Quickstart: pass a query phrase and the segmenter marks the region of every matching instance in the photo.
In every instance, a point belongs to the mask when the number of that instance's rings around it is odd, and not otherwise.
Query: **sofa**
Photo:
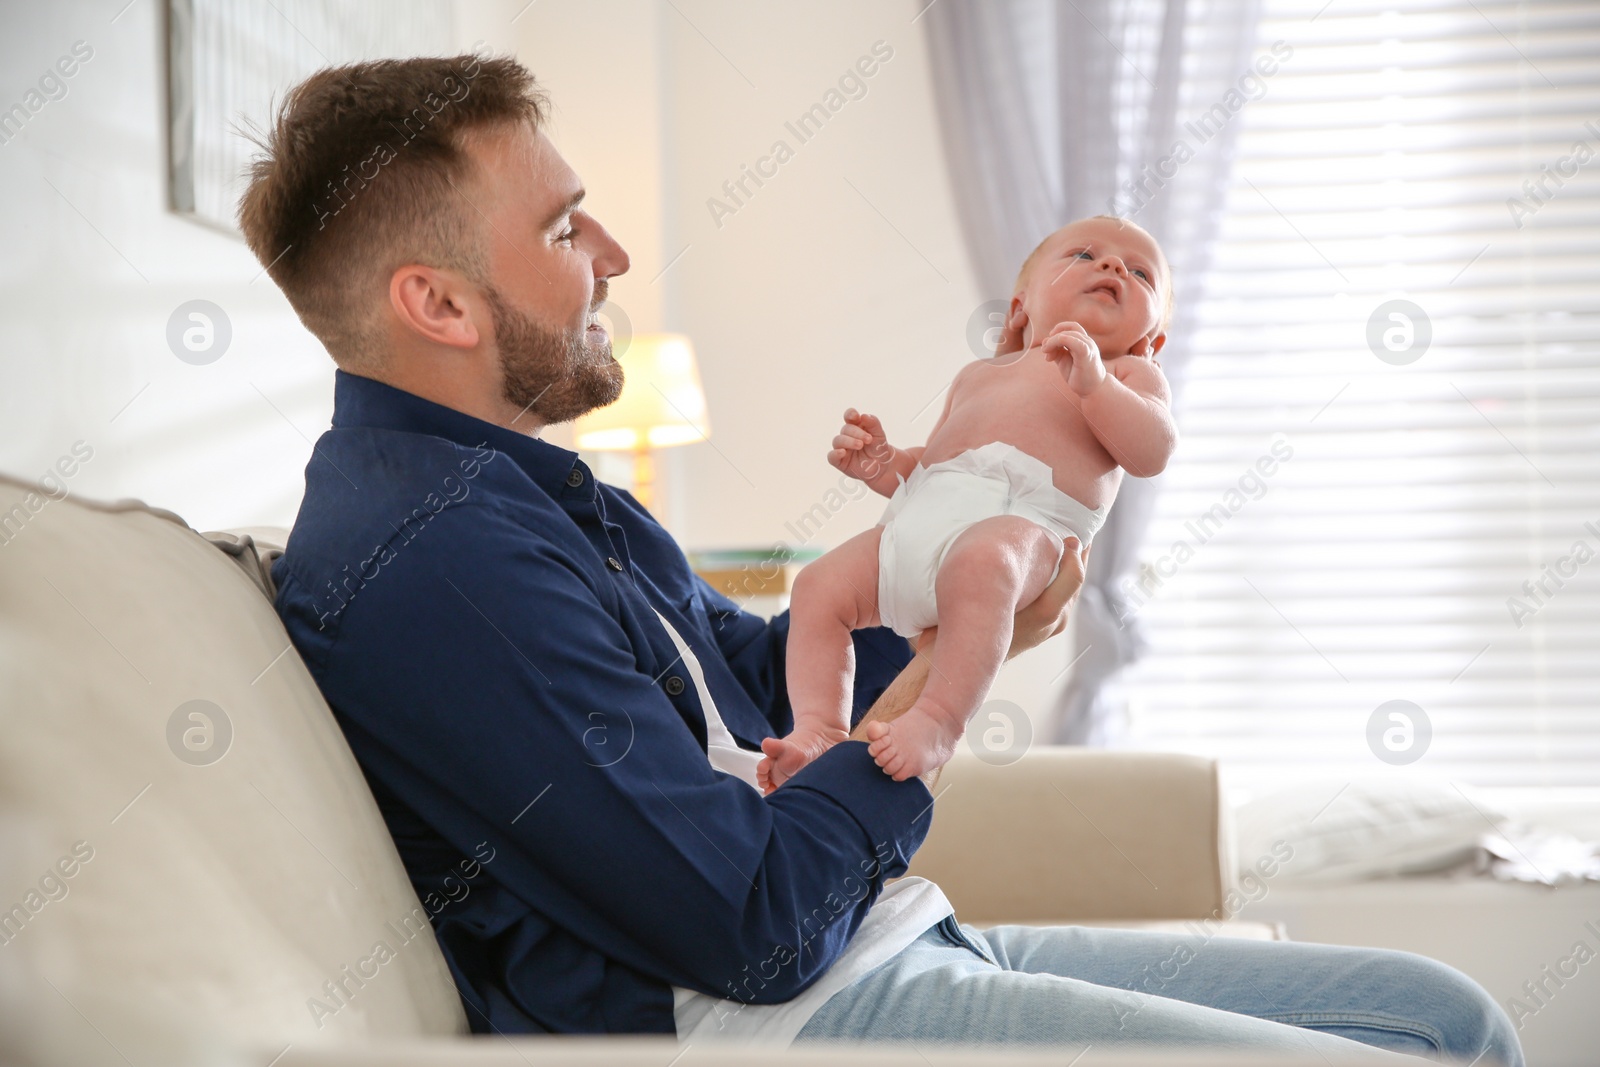
[[[599,1063],[748,1062],[747,1049],[681,1048],[672,1039],[473,1037],[451,980],[359,766],[270,605],[267,567],[282,532],[196,533],[178,515],[134,501],[95,503],[0,475],[0,975],[0,1062],[26,1064],[512,1064]],[[1191,757],[1036,748],[1008,767],[958,757],[941,779],[933,828],[911,871],[939,881],[966,922],[1216,923],[1228,918],[1234,866],[1215,766]],[[797,1063],[1067,1062],[1060,1055],[816,1048],[761,1056]],[[1101,1053],[1095,1058],[1129,1063],[1238,1062],[1236,1057]],[[1269,924],[1222,924],[1231,936],[1280,936]]]

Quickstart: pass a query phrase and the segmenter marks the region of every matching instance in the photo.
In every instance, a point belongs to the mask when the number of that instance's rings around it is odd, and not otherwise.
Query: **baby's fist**
[[[864,481],[870,481],[881,473],[893,454],[880,421],[876,416],[859,412],[852,407],[844,412],[844,425],[834,439],[828,457],[829,463],[848,476]]]
[[[1057,361],[1069,388],[1080,396],[1087,396],[1101,386],[1108,375],[1097,344],[1080,324],[1069,321],[1058,324],[1045,340],[1042,347],[1046,360]]]

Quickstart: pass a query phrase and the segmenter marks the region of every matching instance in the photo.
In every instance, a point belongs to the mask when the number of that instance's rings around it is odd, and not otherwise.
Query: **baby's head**
[[[1105,358],[1130,354],[1153,354],[1161,349],[1172,310],[1171,272],[1163,251],[1146,230],[1129,220],[1103,215],[1076,220],[1048,235],[1026,259],[1019,273],[1007,316],[1007,337],[1001,344],[1002,352],[1039,344],[1062,321],[1077,321],[1096,342]]]

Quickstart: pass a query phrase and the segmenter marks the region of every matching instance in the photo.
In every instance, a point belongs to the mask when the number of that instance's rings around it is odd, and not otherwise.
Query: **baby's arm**
[[[1103,362],[1094,341],[1075,323],[1062,323],[1043,344],[1047,358],[1063,360],[1063,374],[1070,389],[1079,397],[1080,409],[1095,436],[1124,470],[1136,477],[1151,477],[1163,471],[1176,447],[1177,433],[1170,411],[1170,387],[1152,355],[1127,355]]]
[[[1113,361],[1102,386],[1083,398],[1082,410],[1096,436],[1124,469],[1134,477],[1151,477],[1163,471],[1177,446],[1177,430],[1170,411],[1170,390],[1164,375],[1151,357],[1126,356]]]

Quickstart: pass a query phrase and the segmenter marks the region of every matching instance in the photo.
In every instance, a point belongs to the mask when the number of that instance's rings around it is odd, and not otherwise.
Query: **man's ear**
[[[453,272],[439,270],[418,264],[408,264],[397,269],[390,278],[389,297],[392,310],[403,327],[432,342],[458,348],[472,348],[478,345],[481,338],[473,310],[482,307],[475,292],[463,278]]]
[[[1006,315],[1006,319],[994,355],[1002,355],[1023,350],[1026,346],[1026,337],[1028,321],[1027,314],[1023,308],[1022,293],[1012,296]]]

